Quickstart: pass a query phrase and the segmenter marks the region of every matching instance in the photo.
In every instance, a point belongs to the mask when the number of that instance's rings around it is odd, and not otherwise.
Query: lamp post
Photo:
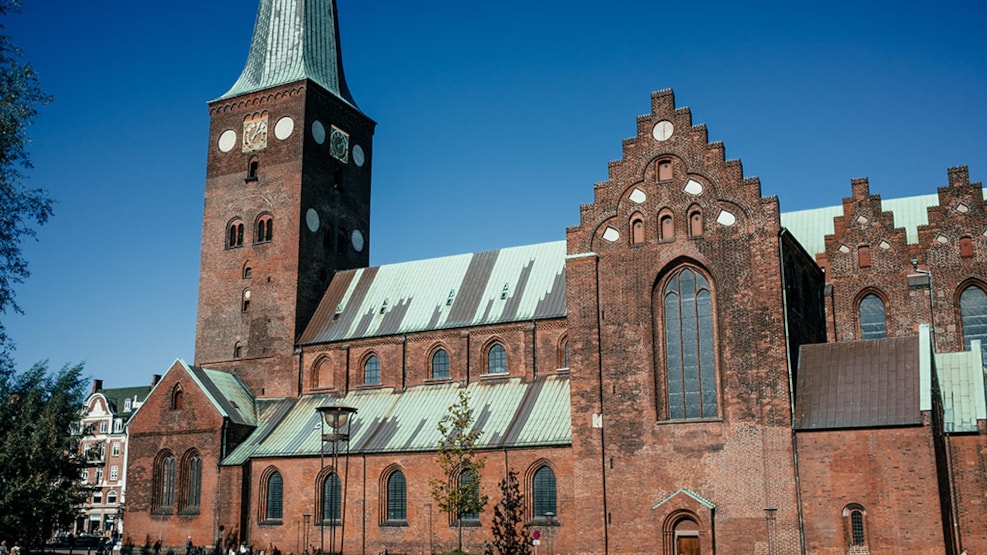
[[[554,555],[553,544],[554,533],[553,532],[555,513],[550,511],[545,513],[546,523],[546,533],[548,537],[548,555]]]
[[[309,537],[311,517],[312,515],[309,513],[305,513],[301,516],[303,517],[302,531],[302,541],[303,543],[302,548],[303,552],[309,555],[316,555],[308,550],[309,544]]]
[[[332,474],[335,474],[339,484],[340,492],[334,492],[332,487],[326,488],[326,484],[333,485],[329,475],[322,483],[321,508],[320,551],[325,554],[325,526],[328,520],[330,528],[330,554],[341,554],[345,527],[345,483],[340,477],[338,471],[338,457],[339,453],[338,444],[342,442],[347,444],[347,455],[349,435],[351,424],[351,416],[357,412],[356,408],[336,403],[335,400],[329,400],[315,409],[322,415],[321,424],[321,430],[320,461],[321,469],[325,470],[325,446],[328,441],[331,445]],[[337,519],[341,526],[339,542],[339,551],[336,551],[336,531]],[[341,496],[341,504],[337,507],[334,503],[337,493]],[[345,460],[348,471],[348,456]],[[330,430],[327,434],[326,427]]]

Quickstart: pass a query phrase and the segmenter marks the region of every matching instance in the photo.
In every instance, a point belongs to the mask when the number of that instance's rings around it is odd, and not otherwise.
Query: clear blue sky
[[[730,2],[506,0],[500,2],[339,0],[344,65],[350,89],[362,110],[377,121],[370,244],[372,265],[563,239],[566,227],[577,224],[580,204],[591,202],[594,182],[605,180],[608,162],[620,157],[621,141],[635,134],[635,117],[650,112],[650,92],[672,87],[678,106],[691,106],[694,122],[708,125],[710,141],[724,141],[728,158],[740,158],[746,175],[760,177],[764,195],[778,195],[785,211],[839,204],[850,192],[850,178],[869,176],[872,191],[888,198],[933,193],[946,182],[947,167],[968,164],[973,181],[987,180],[987,4],[980,2]],[[144,385],[179,357],[192,363],[208,124],[206,104],[232,86],[245,62],[256,12],[255,0],[73,2],[66,0],[26,0],[23,12],[6,17],[6,28],[40,74],[43,87],[56,98],[32,129],[30,185],[47,188],[58,202],[54,217],[25,248],[33,275],[16,296],[26,315],[4,315],[22,369],[47,358],[52,368],[79,361],[107,387]]]

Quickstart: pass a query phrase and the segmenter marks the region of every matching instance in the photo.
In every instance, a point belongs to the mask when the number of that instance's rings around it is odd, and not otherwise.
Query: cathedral
[[[651,112],[636,118],[636,129],[571,227],[555,242],[369,267],[374,121],[360,110],[344,78],[335,0],[261,0],[245,69],[229,90],[211,103],[194,363],[174,361],[129,420],[124,541],[176,550],[236,540],[258,551],[431,554],[454,550],[461,530],[464,550],[478,554],[492,537],[493,505],[502,498],[497,482],[515,471],[524,497],[523,520],[542,554],[987,554],[987,411],[983,357],[987,344],[987,210],[981,183],[971,183],[967,167],[949,168],[937,194],[890,200],[871,194],[866,179],[853,179],[841,205],[789,213],[714,142],[668,89],[651,94]],[[430,481],[444,479],[436,461],[440,422],[465,391],[469,396],[483,470],[453,479],[475,483],[490,502],[484,511],[448,515],[431,496]],[[349,423],[328,435],[323,412],[342,405]]]

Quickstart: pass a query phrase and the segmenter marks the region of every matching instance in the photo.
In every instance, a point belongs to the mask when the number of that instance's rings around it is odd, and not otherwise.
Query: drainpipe
[[[797,437],[795,429],[795,385],[793,381],[792,366],[793,362],[790,346],[790,334],[787,307],[788,303],[787,294],[787,284],[785,280],[783,237],[790,232],[785,228],[781,229],[778,245],[781,283],[782,287],[782,301],[784,329],[786,352],[786,363],[788,368],[789,400],[791,428],[791,438],[793,453],[794,476],[796,489],[797,511],[801,550],[802,555],[806,554],[806,541],[799,464]],[[835,335],[835,317],[834,319],[834,337]]]

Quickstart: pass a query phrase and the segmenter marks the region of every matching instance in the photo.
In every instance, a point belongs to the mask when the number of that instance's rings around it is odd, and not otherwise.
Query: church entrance
[[[676,539],[676,546],[675,551],[676,555],[700,555],[699,544],[699,540],[698,536],[678,536]]]

